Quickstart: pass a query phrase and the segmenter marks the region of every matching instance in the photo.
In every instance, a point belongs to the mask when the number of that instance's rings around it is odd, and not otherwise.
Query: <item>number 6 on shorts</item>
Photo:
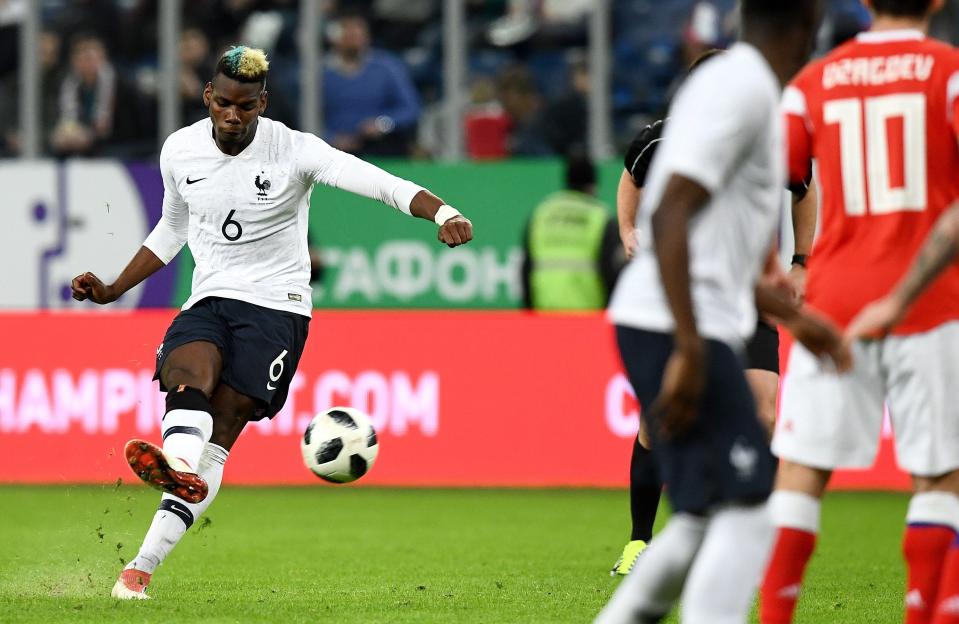
[[[277,382],[283,374],[284,366],[283,358],[287,355],[288,351],[284,349],[272,362],[270,366],[269,376],[271,381],[266,384],[267,390],[276,390],[276,386],[271,384]]]

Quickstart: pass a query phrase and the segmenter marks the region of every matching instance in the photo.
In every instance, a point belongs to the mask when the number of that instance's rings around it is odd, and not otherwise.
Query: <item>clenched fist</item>
[[[115,301],[118,297],[113,286],[104,284],[97,276],[90,272],[86,272],[74,278],[71,283],[72,297],[78,301],[83,301],[88,299],[98,304],[106,304]]]
[[[449,219],[439,227],[438,234],[438,240],[443,243],[452,248],[469,242],[473,237],[473,232],[472,223],[464,217],[460,215]]]

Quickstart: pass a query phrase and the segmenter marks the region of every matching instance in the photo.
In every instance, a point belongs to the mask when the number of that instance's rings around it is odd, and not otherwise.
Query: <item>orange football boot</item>
[[[126,443],[125,456],[133,472],[148,485],[161,491],[170,493],[188,502],[196,504],[204,500],[208,493],[208,485],[185,460],[165,454],[162,448],[146,441],[134,439]]]

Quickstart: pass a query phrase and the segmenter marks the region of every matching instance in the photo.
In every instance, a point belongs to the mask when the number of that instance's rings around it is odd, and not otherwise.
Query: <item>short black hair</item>
[[[872,9],[878,14],[901,17],[923,17],[932,9],[933,0],[872,0]]]
[[[724,52],[724,50],[716,48],[711,48],[703,52],[693,60],[688,69],[688,73],[691,73],[703,65],[707,61]]]
[[[214,70],[214,76],[221,74],[238,82],[251,83],[260,83],[264,88],[265,86],[269,65],[266,55],[262,50],[241,45],[232,47],[220,56]]]
[[[797,20],[813,14],[821,0],[741,0],[741,14],[743,23],[758,23],[766,27],[780,32],[791,29]]]
[[[572,154],[567,157],[566,161],[565,178],[566,188],[573,190],[584,192],[596,184],[597,178],[596,167],[590,158],[583,154]]]

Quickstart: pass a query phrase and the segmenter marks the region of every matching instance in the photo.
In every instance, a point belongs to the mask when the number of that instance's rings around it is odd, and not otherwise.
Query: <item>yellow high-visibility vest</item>
[[[530,284],[532,307],[538,310],[598,310],[605,306],[607,295],[601,274],[599,260],[604,232],[609,215],[603,204],[591,196],[583,193],[568,190],[554,193],[535,208],[529,225]]]

